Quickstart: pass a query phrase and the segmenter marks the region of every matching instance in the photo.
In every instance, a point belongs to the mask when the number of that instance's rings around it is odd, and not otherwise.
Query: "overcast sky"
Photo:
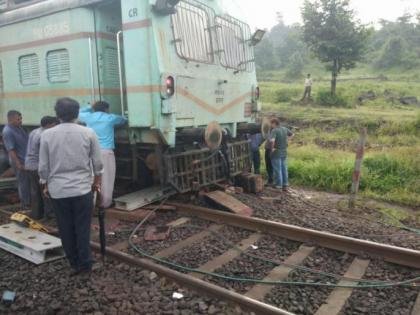
[[[276,12],[282,12],[286,24],[301,22],[300,9],[304,0],[223,0],[225,7],[233,16],[240,17],[248,22],[252,28],[270,28],[276,24]],[[380,19],[394,20],[406,12],[413,12],[420,11],[420,0],[351,0],[351,5],[357,12],[359,17],[363,23],[376,23]]]

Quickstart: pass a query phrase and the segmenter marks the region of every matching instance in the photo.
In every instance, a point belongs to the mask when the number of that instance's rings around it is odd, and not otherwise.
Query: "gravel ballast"
[[[69,268],[65,260],[61,260],[40,266],[36,266],[17,257],[0,250],[0,270],[1,276],[0,291],[8,290],[16,292],[16,300],[9,306],[0,303],[0,313],[13,315],[20,314],[37,314],[41,315],[50,314],[93,314],[97,315],[106,314],[175,314],[182,315],[205,314],[247,314],[222,302],[190,292],[170,283],[150,272],[112,261],[108,262],[105,267],[93,272],[90,279],[79,276],[69,277]],[[174,292],[182,293],[185,297],[179,300],[171,298]]]

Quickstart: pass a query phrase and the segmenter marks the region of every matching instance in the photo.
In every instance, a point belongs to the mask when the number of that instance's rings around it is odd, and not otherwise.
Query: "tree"
[[[296,79],[300,77],[301,77],[304,67],[305,63],[301,53],[300,52],[296,52],[289,58],[289,62],[287,68],[286,74],[287,78],[292,79]]]
[[[291,61],[292,56],[297,53],[299,53],[302,61],[307,49],[305,44],[302,40],[302,31],[299,25],[293,25],[287,27],[288,31],[285,35],[283,39],[275,48],[277,54],[281,63],[282,67],[288,67]]]
[[[317,0],[313,1],[305,0],[302,10],[302,15],[304,23],[303,30],[303,36],[304,40],[311,50],[318,58],[322,62],[327,64],[327,70],[331,71],[332,76],[331,85],[331,94],[336,95],[337,77],[343,69],[351,69],[356,66],[356,62],[361,61],[365,51],[370,31],[358,21],[355,17],[354,11],[350,9],[348,0]]]
[[[405,44],[403,39],[399,37],[393,37],[388,41],[383,50],[383,52],[376,64],[377,68],[390,68],[396,66],[398,66],[402,64],[406,55],[406,49]]]
[[[264,38],[261,43],[256,46],[255,49],[255,53],[257,66],[263,70],[269,70],[274,68],[276,64],[274,53],[274,49],[272,44],[270,40],[266,38]]]

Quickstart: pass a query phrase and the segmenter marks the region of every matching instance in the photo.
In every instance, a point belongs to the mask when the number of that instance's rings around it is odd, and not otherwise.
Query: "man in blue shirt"
[[[18,187],[19,197],[24,208],[28,208],[30,205],[30,199],[29,180],[24,165],[26,156],[28,139],[28,135],[22,126],[22,116],[20,112],[12,110],[7,113],[8,124],[3,128],[2,135],[4,144],[9,156],[9,161],[16,176]]]
[[[109,104],[103,101],[99,101],[90,106],[88,106],[80,110],[79,115],[79,120],[84,123],[90,128],[94,130],[98,138],[101,149],[101,156],[104,167],[104,171],[102,175],[101,191],[102,201],[102,206],[106,208],[110,207],[112,203],[116,171],[116,164],[114,152],[115,144],[114,136],[115,138],[114,128],[117,126],[123,125],[127,123],[127,119],[121,116],[109,113]]]

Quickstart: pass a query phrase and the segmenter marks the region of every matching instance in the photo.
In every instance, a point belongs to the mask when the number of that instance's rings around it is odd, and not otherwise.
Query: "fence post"
[[[362,128],[360,132],[360,138],[358,143],[356,155],[355,168],[353,174],[352,184],[350,197],[349,202],[349,208],[353,209],[355,206],[355,202],[357,194],[359,189],[361,174],[361,169],[363,161],[366,141],[367,137],[367,128]]]

